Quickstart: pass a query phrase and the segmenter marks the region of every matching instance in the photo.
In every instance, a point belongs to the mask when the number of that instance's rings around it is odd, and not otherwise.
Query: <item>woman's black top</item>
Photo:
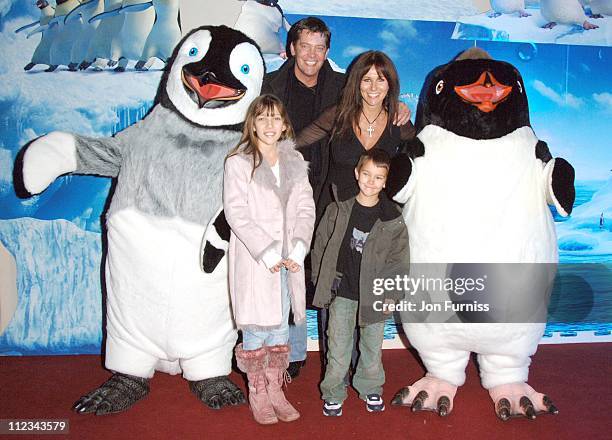
[[[317,205],[317,213],[322,213],[330,202],[335,199],[332,193],[332,184],[336,187],[338,199],[342,201],[354,196],[359,192],[354,173],[355,167],[360,157],[366,150],[359,140],[353,129],[341,137],[334,136],[329,145],[330,154],[327,172],[323,172],[323,186],[319,200],[315,201]],[[393,158],[398,152],[403,142],[412,139],[415,135],[415,128],[410,122],[400,127],[394,125],[388,120],[388,125],[372,148],[378,148],[384,150]],[[336,106],[332,106],[322,113],[317,119],[298,134],[296,141],[298,147],[312,144],[324,137],[331,134],[336,116]],[[315,185],[322,182],[314,182]]]

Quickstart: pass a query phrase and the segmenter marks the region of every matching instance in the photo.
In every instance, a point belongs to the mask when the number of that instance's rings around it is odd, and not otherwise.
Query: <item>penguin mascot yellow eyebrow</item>
[[[105,366],[114,373],[103,385],[80,399],[73,408],[80,413],[108,414],[125,410],[148,393],[150,379],[156,370],[183,375],[198,398],[211,408],[244,403],[245,399],[241,390],[229,380],[233,350],[237,337],[230,310],[226,261],[222,255],[207,274],[200,269],[200,244],[207,228],[217,215],[222,204],[222,182],[224,157],[240,141],[239,129],[250,103],[260,92],[265,66],[258,46],[244,34],[224,26],[205,26],[193,30],[183,38],[175,49],[160,82],[155,105],[144,119],[111,137],[93,138],[62,132],[52,132],[33,141],[22,152],[22,185],[29,194],[41,193],[59,176],[65,174],[92,174],[116,178],[116,186],[106,217],[108,251],[105,262],[106,300],[106,337]]]
[[[416,123],[418,134],[407,155],[399,156],[392,166],[387,187],[395,201],[405,204],[403,212],[409,232],[411,263],[431,269],[434,265],[479,264],[507,268],[511,266],[543,271],[549,287],[559,260],[554,222],[548,205],[554,205],[562,216],[570,215],[575,197],[573,167],[562,158],[552,158],[546,143],[538,139],[530,125],[527,97],[521,75],[512,64],[491,59],[486,52],[475,48],[467,51],[449,63],[433,70],[426,81],[421,94]],[[417,349],[427,371],[426,376],[397,393],[391,403],[411,407],[413,411],[428,409],[444,417],[451,412],[456,391],[465,381],[465,369],[472,351],[477,353],[482,384],[488,390],[499,418],[505,421],[514,416],[533,418],[540,412],[557,414],[557,410],[549,397],[537,392],[527,383],[530,360],[544,332],[548,297],[533,289],[532,279],[520,275],[510,297],[502,298],[507,302],[513,302],[515,293],[543,310],[543,320],[528,320],[471,322],[447,320],[402,322],[410,343]]]

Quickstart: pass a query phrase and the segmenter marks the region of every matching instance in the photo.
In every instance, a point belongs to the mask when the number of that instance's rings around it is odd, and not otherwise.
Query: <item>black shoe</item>
[[[325,416],[332,417],[338,417],[342,416],[342,408],[343,404],[341,403],[337,403],[330,401],[324,401],[323,409],[323,413]]]
[[[298,361],[290,362],[287,371],[292,379],[296,378],[300,373],[300,369],[305,365],[306,361],[304,360],[302,361]]]

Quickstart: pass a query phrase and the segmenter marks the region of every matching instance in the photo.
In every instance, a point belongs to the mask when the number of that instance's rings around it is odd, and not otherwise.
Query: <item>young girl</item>
[[[277,98],[271,95],[263,95],[253,101],[248,110],[240,143],[228,156],[225,163],[223,199],[225,214],[232,231],[229,248],[229,282],[234,318],[243,335],[243,343],[236,347],[237,366],[248,375],[249,403],[256,422],[263,424],[275,423],[279,420],[288,422],[299,418],[299,413],[285,398],[282,389],[288,363],[288,319],[290,306],[296,323],[305,321],[305,283],[303,261],[310,246],[315,220],[315,208],[307,173],[307,163],[294,148],[293,133],[285,108]]]

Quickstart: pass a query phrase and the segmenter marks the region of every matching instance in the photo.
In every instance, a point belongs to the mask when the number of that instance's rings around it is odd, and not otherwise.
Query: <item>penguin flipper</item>
[[[60,176],[64,174],[76,171],[77,167],[76,141],[74,136],[68,133],[56,131],[44,136],[38,138],[26,145],[24,150],[20,172],[19,180],[23,182],[23,187],[27,191],[27,195],[33,195],[38,194],[45,190],[48,186]]]
[[[212,273],[216,268],[228,249],[230,236],[230,228],[225,217],[223,209],[220,208],[212,221],[207,228],[203,240],[201,248],[201,260],[202,270],[206,273]]]
[[[564,158],[554,158],[546,166],[544,170],[546,178],[547,198],[548,203],[555,206],[556,209],[561,216],[566,217],[570,215],[572,211],[575,199],[575,186],[574,188],[575,173],[574,168]]]
[[[82,17],[84,12],[91,8],[95,8],[97,2],[93,1],[88,1],[87,3],[82,3],[67,14],[64,19],[65,24],[81,17]]]
[[[23,31],[32,27],[40,24],[40,21],[36,21],[23,26],[19,28],[14,31],[15,33],[19,33]]]
[[[45,32],[51,25],[52,24],[49,24],[45,25],[41,25],[36,28],[28,33],[25,38],[29,38],[37,33],[41,32]]]
[[[119,15],[120,13],[121,8],[117,8],[117,9],[106,11],[96,15],[89,19],[89,21],[88,21],[90,24],[96,21],[110,18]]]
[[[391,159],[391,164],[385,187],[389,198],[401,204],[406,203],[414,189],[414,178],[412,178],[413,162],[409,155],[405,153],[400,153]]]
[[[547,143],[539,139],[536,145],[535,152],[536,158],[541,160],[544,163],[548,163],[552,158],[552,156],[548,147]]]
[[[144,11],[148,9],[153,6],[153,1],[148,1],[150,2],[141,3],[125,6],[120,9],[120,13],[122,14],[127,13],[132,13]]]

